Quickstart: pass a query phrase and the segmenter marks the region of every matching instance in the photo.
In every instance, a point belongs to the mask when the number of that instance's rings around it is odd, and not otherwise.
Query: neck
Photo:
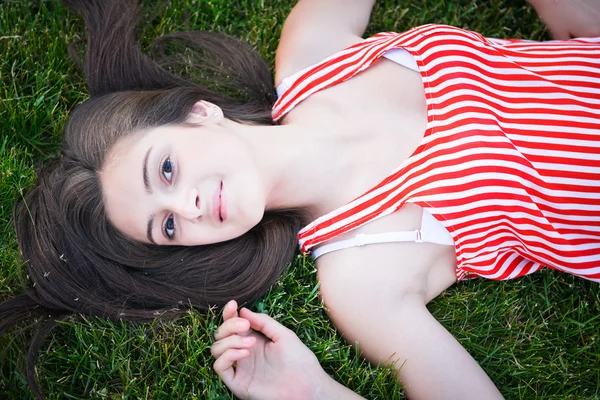
[[[325,127],[306,127],[298,125],[256,126],[231,123],[240,136],[245,139],[256,156],[255,162],[264,180],[264,190],[267,195],[266,210],[289,209],[304,209],[312,219],[319,216],[327,204],[331,202],[332,190],[352,160],[343,136]]]

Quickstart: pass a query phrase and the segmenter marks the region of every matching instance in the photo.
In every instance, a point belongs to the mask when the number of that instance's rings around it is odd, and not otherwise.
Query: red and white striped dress
[[[600,38],[582,38],[573,40],[541,42],[484,38],[480,34],[448,26],[426,25],[401,34],[388,32],[378,34],[338,53],[305,71],[278,100],[273,109],[273,120],[279,119],[311,94],[349,79],[366,68],[389,49],[403,48],[413,56],[422,75],[427,105],[427,128],[420,145],[407,160],[372,189],[340,208],[319,218],[299,232],[299,242],[303,251],[397,210],[405,203],[417,204],[434,216],[453,235],[456,251],[458,280],[476,275],[496,280],[514,278],[548,267],[600,282]]]

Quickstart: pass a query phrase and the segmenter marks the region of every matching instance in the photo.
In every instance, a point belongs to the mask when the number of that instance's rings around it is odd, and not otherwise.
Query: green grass
[[[479,362],[507,399],[600,399],[600,294],[599,285],[552,271],[545,271],[511,282],[468,281],[454,286],[430,304],[431,311]],[[28,284],[20,262],[11,220],[12,204],[35,179],[34,168],[58,153],[61,128],[70,109],[87,97],[83,79],[68,59],[66,46],[84,35],[81,19],[55,1],[3,0],[0,5],[0,301],[20,292],[23,284]],[[45,343],[38,367],[40,385],[48,398],[138,399],[226,399],[233,398],[212,371],[210,332],[219,324],[217,316],[193,312],[175,323],[156,323],[138,326],[111,323],[93,318],[79,318],[64,322]],[[388,370],[371,367],[359,358],[354,348],[344,343],[326,318],[318,297],[314,265],[307,259],[298,256],[287,276],[254,307],[268,312],[296,332],[315,353],[332,376],[369,399],[403,399],[403,392]],[[487,36],[548,39],[545,29],[523,0],[462,1],[458,0],[378,0],[367,35],[384,30],[402,31],[423,23],[444,23],[475,30]],[[157,35],[183,29],[211,29],[235,35],[255,45],[272,65],[281,26],[294,0],[172,0],[167,10],[148,9],[150,24],[142,26],[144,47]],[[24,348],[31,331],[18,329],[1,339],[0,398],[23,399],[31,397],[23,377]]]

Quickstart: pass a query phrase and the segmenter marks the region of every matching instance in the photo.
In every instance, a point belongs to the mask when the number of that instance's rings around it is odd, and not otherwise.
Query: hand
[[[540,18],[548,27],[554,39],[566,40],[575,37],[596,37],[600,36],[600,0],[528,0],[535,8]]]
[[[219,327],[215,336],[216,341],[211,348],[211,353],[216,358],[214,369],[228,388],[239,398],[244,399],[278,400],[283,399],[310,399],[319,389],[319,385],[325,385],[331,378],[324,372],[315,356],[299,339],[294,333],[265,314],[257,314],[243,307],[238,317],[236,301],[230,301],[225,307],[223,313],[224,323]]]

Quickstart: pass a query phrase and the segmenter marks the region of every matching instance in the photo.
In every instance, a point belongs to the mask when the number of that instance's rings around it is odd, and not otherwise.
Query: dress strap
[[[387,51],[381,56],[418,73],[419,71],[416,61],[412,55],[407,50],[400,48],[395,48]],[[287,90],[291,88],[294,83],[302,76],[312,69],[314,69],[318,64],[313,65],[303,69],[290,76],[283,79],[276,89],[278,98],[284,95]],[[287,111],[288,113],[291,109]]]
[[[272,113],[272,121],[277,121],[301,102],[315,93],[345,81],[366,69],[383,54],[392,49],[401,47],[400,43],[408,42],[412,38],[420,36],[421,32],[414,29],[401,34],[390,32],[382,32],[356,43],[316,64],[303,70],[299,74],[295,74],[280,85],[279,94],[280,96],[273,106]]]
[[[321,246],[310,252],[315,260],[321,255],[351,247],[357,247],[369,244],[401,242],[413,242],[420,243],[425,242],[446,245],[455,245],[452,237],[445,228],[427,211],[423,209],[423,214],[421,222],[421,229],[412,231],[401,231],[373,234],[358,234],[353,238],[339,241]]]

